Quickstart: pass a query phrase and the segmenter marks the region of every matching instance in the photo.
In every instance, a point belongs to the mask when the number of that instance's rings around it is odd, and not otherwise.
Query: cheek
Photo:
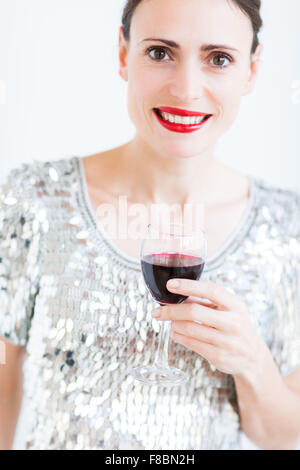
[[[161,93],[161,89],[163,81],[162,73],[161,75],[157,69],[155,72],[151,66],[146,66],[142,67],[134,64],[132,64],[131,73],[128,85],[129,89],[129,98],[134,101],[138,107],[147,106],[148,111],[156,105],[161,104],[157,102]]]
[[[131,74],[129,75],[128,86],[128,111],[130,119],[142,135],[146,135],[153,126],[153,121],[152,108],[166,103],[163,97],[162,88],[162,84],[165,83],[165,77],[158,70],[154,70],[151,66],[142,67],[131,65]]]
[[[230,125],[238,113],[243,94],[245,83],[244,77],[237,73],[238,74],[229,75],[219,80],[218,83],[215,83],[213,89],[213,98],[219,111],[220,116],[224,122]]]

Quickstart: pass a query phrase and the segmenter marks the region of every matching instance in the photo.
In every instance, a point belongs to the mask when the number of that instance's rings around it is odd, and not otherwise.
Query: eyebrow
[[[222,44],[203,44],[200,48],[201,51],[205,52],[217,49],[224,49],[231,50],[236,52],[240,52],[238,50],[230,46]],[[140,42],[142,43],[148,41],[158,41],[163,43],[171,47],[175,48],[180,49],[180,45],[173,41],[165,39],[157,38],[147,38]]]

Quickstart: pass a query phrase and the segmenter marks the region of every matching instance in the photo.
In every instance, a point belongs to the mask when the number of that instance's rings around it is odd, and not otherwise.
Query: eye
[[[167,55],[169,57],[165,49],[161,47],[152,47],[147,50],[147,54],[149,55],[151,59],[157,62],[162,62],[165,60],[161,60]]]
[[[233,60],[231,57],[223,53],[216,53],[212,58],[210,62],[211,63],[216,67],[219,68],[226,68]]]

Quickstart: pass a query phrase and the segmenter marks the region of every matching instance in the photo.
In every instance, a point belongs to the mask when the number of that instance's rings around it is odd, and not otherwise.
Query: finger
[[[204,300],[196,297],[190,296],[185,300],[185,303],[195,303],[217,310],[221,309],[221,307],[213,303],[208,300]]]
[[[210,344],[202,342],[174,332],[173,331],[170,335],[173,341],[174,341],[199,354],[209,362],[214,364],[217,359],[218,351],[216,347]]]
[[[185,279],[173,279],[172,281],[178,281],[178,287],[171,287],[171,281],[168,281],[167,285],[167,289],[172,292],[181,294],[189,296],[193,296],[208,299],[213,303],[219,306],[223,309],[228,310],[244,311],[245,309],[244,303],[234,294],[230,292],[222,286],[213,282],[209,282]]]
[[[204,325],[201,325],[192,321],[172,321],[171,327],[171,331],[184,336],[222,348],[227,348],[229,339],[222,333],[218,330]]]
[[[224,331],[231,331],[231,326],[230,319],[226,312],[222,311],[216,311],[208,307],[193,303],[180,303],[182,304],[177,304],[160,307],[155,309],[152,313],[153,317],[159,320],[189,320],[203,323],[208,326]]]

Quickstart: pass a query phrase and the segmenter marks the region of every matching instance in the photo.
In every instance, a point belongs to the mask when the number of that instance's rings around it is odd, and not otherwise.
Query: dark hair
[[[263,23],[260,13],[261,4],[261,0],[230,0],[235,4],[248,16],[251,21],[253,29],[254,35],[251,53],[254,53],[259,43],[258,35]],[[126,4],[123,11],[122,20],[122,24],[124,33],[124,37],[128,42],[130,39],[130,30],[132,18],[135,11],[137,7],[143,0],[127,0]]]

